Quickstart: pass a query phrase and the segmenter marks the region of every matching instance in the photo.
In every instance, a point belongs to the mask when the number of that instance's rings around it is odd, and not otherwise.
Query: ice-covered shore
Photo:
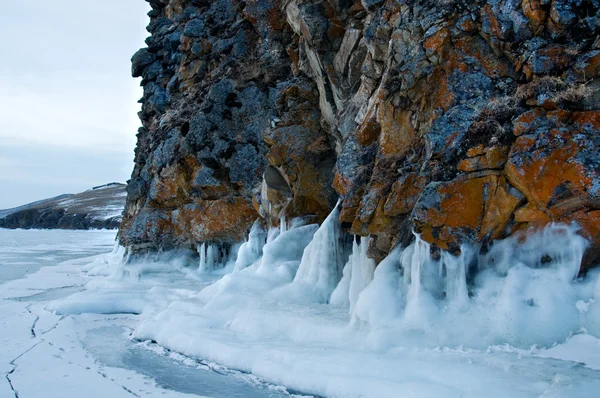
[[[57,314],[53,309],[52,302],[88,288],[103,276],[87,271],[90,267],[107,269],[110,264],[118,264],[122,257],[117,252],[107,254],[114,243],[115,233],[110,231],[16,231],[0,229],[0,398],[111,397],[169,397],[208,396],[216,398],[270,398],[291,396],[285,388],[268,384],[254,376],[202,361],[196,361],[165,350],[153,344],[131,340],[130,332],[144,317],[133,313],[88,314]],[[166,285],[184,287],[187,283],[183,278],[179,281],[165,280]]]
[[[133,329],[134,338],[153,341],[169,349],[254,374],[264,380],[310,394],[337,397],[595,397],[600,388],[600,272],[591,270],[585,278],[576,278],[586,243],[571,226],[554,225],[522,241],[511,239],[495,244],[483,256],[477,248],[463,247],[460,257],[441,252],[440,259],[430,256],[430,246],[418,239],[408,248],[397,248],[377,267],[365,256],[365,241],[349,245],[340,238],[335,212],[319,227],[296,222],[278,231],[263,232],[254,229],[248,241],[235,253],[215,255],[220,249],[213,246],[210,263],[205,245],[201,265],[190,266],[190,257],[171,254],[121,262],[122,248],[114,252],[111,261],[86,265],[83,270],[94,277],[84,291],[52,304],[57,314],[92,313],[136,313],[141,321]]]

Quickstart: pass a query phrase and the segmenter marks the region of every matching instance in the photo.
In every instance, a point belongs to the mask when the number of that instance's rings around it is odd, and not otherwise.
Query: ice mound
[[[396,333],[400,332],[415,336],[424,343],[447,345],[485,346],[490,344],[509,343],[517,346],[548,345],[564,340],[569,334],[585,326],[596,334],[600,333],[595,317],[579,311],[577,303],[594,299],[593,287],[597,274],[593,271],[587,278],[577,279],[580,263],[587,243],[572,226],[553,225],[527,236],[513,237],[494,243],[486,254],[478,254],[479,247],[463,246],[458,257],[442,251],[439,261],[432,258],[429,245],[417,236],[415,242],[404,250],[396,249],[377,268],[374,281],[360,294],[354,315],[359,321],[372,327],[386,325]]]
[[[590,373],[597,367],[597,343],[600,332],[600,270],[592,270],[584,277],[578,277],[579,267],[587,242],[572,225],[557,225],[492,243],[484,250],[478,245],[462,246],[459,255],[435,251],[417,235],[409,247],[396,247],[379,265],[367,257],[368,238],[353,239],[351,249],[339,226],[337,209],[320,225],[305,225],[302,220],[282,221],[282,227],[265,231],[257,223],[233,259],[234,250],[217,257],[205,244],[198,257],[188,252],[129,259],[116,266],[109,264],[106,278],[89,282],[88,290],[54,304],[58,313],[139,313],[140,324],[134,329],[134,338],[154,341],[176,351],[253,373],[273,383],[285,385],[305,392],[328,396],[396,396],[398,390],[414,392],[415,397],[446,396],[596,396]],[[588,370],[572,370],[572,365],[549,363],[547,358],[586,362]],[[570,375],[570,383],[554,384],[557,366]],[[533,366],[540,374],[528,372]]]
[[[331,296],[330,304],[335,305],[348,306],[351,314],[356,304],[359,295],[367,286],[372,280],[376,265],[375,261],[367,257],[368,237],[361,237],[359,246],[355,238],[353,241],[352,253],[343,269],[343,277],[335,289]]]

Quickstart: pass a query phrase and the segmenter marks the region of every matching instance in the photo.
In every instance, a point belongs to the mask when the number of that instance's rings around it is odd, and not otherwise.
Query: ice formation
[[[262,255],[264,246],[265,246],[267,238],[267,234],[258,220],[253,225],[248,236],[248,240],[241,245],[235,263],[235,271],[240,271],[256,262]]]
[[[196,248],[199,255],[199,261],[198,272],[201,274],[210,273],[218,269],[224,268],[233,263],[235,263],[241,245],[232,245],[234,246],[207,243],[203,243]]]
[[[416,236],[415,242],[404,250],[396,249],[377,268],[374,281],[360,294],[355,314],[357,320],[375,326],[393,321],[400,330],[421,330],[430,337],[437,332],[434,340],[459,344],[488,344],[506,342],[519,345],[537,344],[551,344],[564,338],[583,327],[591,328],[599,332],[595,318],[583,316],[577,308],[577,300],[588,300],[591,295],[590,278],[576,279],[587,241],[578,235],[575,226],[551,225],[543,230],[519,237],[513,237],[494,243],[486,254],[477,256],[478,246],[463,246],[458,256],[442,251],[440,260],[432,259],[429,245]],[[397,281],[403,272],[402,282]]]
[[[314,292],[315,299],[323,303],[327,302],[338,283],[342,277],[343,257],[343,250],[340,239],[339,212],[337,204],[334,210],[330,214],[315,233],[314,237],[304,251],[298,271],[293,282],[310,286]]]
[[[226,276],[203,290],[198,296],[209,310],[220,312],[220,322],[247,332],[248,325],[259,323],[262,316],[254,312],[250,321],[248,309],[262,306],[264,302],[305,306],[328,305],[332,310],[341,307],[350,316],[349,321],[353,326],[370,330],[382,339],[395,339],[402,335],[426,345],[465,345],[482,346],[505,343],[526,347],[531,344],[550,345],[584,328],[596,336],[600,336],[600,282],[596,282],[598,271],[591,271],[586,278],[578,278],[579,268],[587,243],[573,225],[550,225],[542,230],[526,232],[504,240],[492,242],[483,250],[480,245],[463,245],[457,255],[442,251],[433,256],[431,246],[416,234],[413,243],[406,247],[397,247],[378,265],[367,256],[368,237],[354,238],[350,256],[343,240],[350,237],[342,231],[338,221],[339,211],[337,206],[320,226],[295,219],[288,222],[282,218],[280,226],[267,231],[257,221],[236,254],[236,249],[209,244],[199,245],[199,275]],[[266,325],[256,326],[256,330],[268,329]]]
[[[141,321],[132,334],[139,340],[152,340],[175,351],[221,363],[309,393],[326,396],[396,396],[398,389],[416,385],[414,397],[447,396],[525,396],[568,396],[595,397],[600,383],[590,372],[600,366],[597,346],[600,334],[600,269],[591,269],[586,276],[578,276],[580,262],[587,243],[572,225],[550,225],[545,230],[531,231],[486,246],[464,245],[457,254],[436,252],[416,234],[412,245],[395,247],[377,266],[367,256],[368,238],[355,239],[341,276],[349,236],[340,230],[337,208],[321,226],[291,219],[283,233],[280,227],[265,232],[256,225],[237,255],[238,268],[235,272],[230,256],[212,254],[212,265],[223,264],[227,256],[230,266],[202,274],[189,266],[190,253],[156,257],[131,257],[120,278],[87,284],[87,290],[52,306],[57,313],[135,313]],[[558,365],[570,381],[553,384]],[[546,358],[584,362],[588,368]],[[209,263],[209,245],[205,245],[203,262]]]
[[[275,233],[269,233],[269,239],[263,249],[263,255],[257,263],[257,271],[261,273],[265,273],[284,265],[289,265],[296,270],[303,255],[305,249],[313,239],[318,227],[317,225],[307,225],[289,229],[281,234],[278,228]]]
[[[338,223],[339,211],[337,206],[321,225],[303,225],[302,220],[281,220],[280,227],[265,231],[259,222],[254,224],[247,241],[238,249],[203,243],[199,248],[199,272],[207,274],[221,269],[221,275],[228,272],[224,267],[235,262],[235,272],[202,291],[199,297],[211,308],[220,308],[220,303],[237,302],[235,296],[246,290],[256,293],[262,299],[309,305],[320,303],[345,308],[353,325],[379,331],[380,335],[404,333],[413,336],[417,332],[424,344],[474,344],[479,345],[507,343],[523,346],[531,344],[550,345],[583,328],[600,336],[600,281],[596,287],[594,271],[588,278],[577,278],[580,264],[587,242],[572,225],[550,225],[544,229],[494,242],[483,250],[479,245],[463,245],[457,255],[444,251],[433,257],[431,247],[416,234],[414,242],[407,247],[397,247],[377,266],[367,255],[368,237],[354,238],[352,252],[345,263],[347,255],[343,242],[345,234]],[[244,322],[232,315],[231,324],[238,325]],[[255,300],[247,299],[240,311]]]
[[[334,291],[331,296],[330,303],[333,305],[347,305],[351,314],[353,311],[359,295],[372,280],[376,265],[375,261],[367,257],[368,237],[360,237],[360,246],[354,238],[352,252],[343,270],[343,277]]]

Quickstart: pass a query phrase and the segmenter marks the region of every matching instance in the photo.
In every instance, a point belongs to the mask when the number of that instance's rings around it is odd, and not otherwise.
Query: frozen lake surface
[[[201,246],[200,259],[173,252],[123,263],[124,250],[114,246],[115,231],[0,231],[0,398],[77,397],[243,397],[254,398],[296,396],[300,392],[325,397],[476,398],[598,398],[600,383],[600,271],[594,270],[585,278],[575,278],[582,246],[579,238],[568,229],[557,229],[564,244],[549,246],[542,235],[517,251],[510,241],[496,247],[507,249],[502,269],[482,271],[468,293],[460,257],[446,257],[446,296],[433,296],[428,293],[439,286],[438,264],[421,263],[429,249],[418,241],[416,246],[395,250],[376,267],[366,256],[365,245],[355,242],[339,283],[329,273],[340,260],[333,248],[338,231],[326,222],[321,227],[296,225],[270,234],[268,241],[256,229],[235,258],[216,258],[217,248]],[[531,253],[547,252],[547,247],[561,251],[549,265],[535,268],[526,264]],[[400,275],[399,263],[411,274]]]
[[[45,266],[52,266],[68,260],[110,252],[113,248],[116,232],[103,230],[95,231],[49,230],[12,230],[0,228],[0,284],[10,280],[22,278],[28,274],[33,273]]]
[[[221,367],[216,368],[206,363],[169,352],[153,344],[136,342],[130,338],[132,328],[139,323],[139,316],[133,314],[79,315],[56,315],[50,306],[51,302],[81,291],[91,278],[80,271],[81,266],[97,260],[100,253],[110,253],[114,246],[115,231],[11,230],[0,229],[0,351],[0,398],[93,397],[168,397],[203,396],[219,398],[234,397],[264,398],[290,396],[284,388],[268,384],[250,375]]]

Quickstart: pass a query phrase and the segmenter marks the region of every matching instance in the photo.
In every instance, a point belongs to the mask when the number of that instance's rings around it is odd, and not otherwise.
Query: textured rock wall
[[[148,47],[133,55],[132,73],[143,78],[142,120],[121,240],[136,249],[192,246],[201,241],[235,242],[241,240],[258,215],[269,225],[277,224],[280,215],[308,217],[320,222],[334,205],[338,194],[343,200],[340,220],[351,233],[370,236],[369,255],[380,260],[396,243],[409,241],[412,228],[437,249],[458,251],[461,243],[477,241],[486,245],[497,239],[554,221],[577,222],[591,242],[600,243],[600,111],[597,76],[600,70],[599,0],[490,0],[486,1],[298,0],[151,0]]]

